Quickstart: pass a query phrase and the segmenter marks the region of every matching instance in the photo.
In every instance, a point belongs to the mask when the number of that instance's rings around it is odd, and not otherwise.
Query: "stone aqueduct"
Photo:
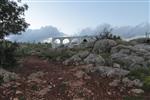
[[[87,42],[90,41],[95,40],[95,36],[74,36],[72,37],[53,37],[52,40],[52,47],[54,48],[58,46],[63,45],[65,40],[68,40],[68,43],[65,45],[69,45],[67,46],[72,45],[74,45],[71,43],[73,43],[75,39],[77,42],[78,43],[80,43],[84,41],[84,42],[87,41]],[[56,43],[56,40],[60,41],[58,42],[60,43]]]

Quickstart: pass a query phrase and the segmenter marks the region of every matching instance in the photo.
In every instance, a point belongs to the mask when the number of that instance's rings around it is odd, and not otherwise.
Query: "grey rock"
[[[142,87],[143,85],[143,83],[138,79],[133,80],[133,81],[129,79],[126,77],[122,79],[122,83],[123,83],[125,87],[131,87],[135,86],[138,87]]]
[[[100,40],[95,43],[93,50],[93,52],[99,53],[108,51],[109,50],[113,47],[117,45],[117,44],[114,40],[106,39],[102,39],[104,40]]]
[[[144,93],[144,90],[140,89],[131,89],[130,91],[133,93],[137,94],[141,94]]]
[[[110,84],[109,82],[109,86],[115,87],[119,85],[120,81],[121,80],[113,80]]]
[[[136,47],[132,46],[118,45],[116,46],[111,49],[111,53],[113,54],[114,53],[118,53],[119,52],[125,54],[130,54],[128,55],[132,54],[135,54],[140,56],[146,54],[144,53],[148,53],[148,51],[144,49],[140,49]]]
[[[83,60],[78,56],[80,55],[75,55],[70,58],[64,61],[63,64],[66,65],[72,64],[79,65],[79,61],[80,62]]]
[[[95,72],[95,68],[94,68],[93,64],[87,64],[89,65],[85,65],[81,66],[81,70],[82,69],[87,73],[91,72]]]
[[[45,74],[44,72],[40,71],[38,71],[38,72],[30,74],[28,77],[29,81],[31,78],[31,80],[35,78],[43,77]]]
[[[112,47],[111,51],[112,55],[114,53],[118,53],[121,49],[125,50],[122,52],[128,52],[131,48],[131,46],[127,46],[123,45],[119,44],[121,45],[118,45],[114,47]]]
[[[150,51],[150,45],[148,44],[143,44],[145,43],[141,44],[138,44],[133,47],[139,49],[143,50]]]
[[[4,83],[5,82],[10,82],[8,81],[19,79],[20,78],[19,75],[15,74],[17,73],[11,72],[10,72],[2,68],[0,68],[0,76],[4,77],[3,78]]]
[[[126,52],[124,48],[123,51],[119,51],[113,50],[111,56],[111,58],[113,62],[117,62],[117,63],[121,64],[121,67],[129,69],[129,70],[136,69],[136,67],[141,67],[146,66],[144,57],[134,54],[130,53],[132,52],[128,53],[130,52],[127,53],[127,50]]]
[[[120,64],[114,63],[113,66],[115,68],[120,68]]]
[[[104,65],[105,61],[100,55],[92,54],[91,54],[85,58],[84,61],[86,64],[91,64],[100,65]]]
[[[97,66],[99,67],[95,67],[96,71],[98,72],[103,76],[114,77],[118,77],[119,78],[123,77],[129,73],[129,71],[122,69],[118,68],[114,68],[105,66]]]
[[[81,59],[82,57],[82,59],[88,56],[89,52],[90,51],[82,51],[77,54]]]
[[[123,83],[125,87],[132,87],[134,84],[131,80],[126,77],[122,79],[122,83]]]
[[[137,79],[133,80],[133,82],[134,86],[138,87],[142,87],[143,85],[143,83],[138,79]]]

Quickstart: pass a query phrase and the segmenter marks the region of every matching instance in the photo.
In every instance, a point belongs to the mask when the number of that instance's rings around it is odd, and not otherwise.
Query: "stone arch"
[[[58,39],[56,39],[52,41],[56,44],[61,44],[61,40],[57,38]]]
[[[85,43],[86,42],[88,42],[88,40],[89,39],[85,38],[81,41]]]
[[[69,44],[70,42],[71,41],[67,38],[65,38],[64,40],[63,38],[62,44]]]
[[[77,38],[73,38],[71,41],[72,44],[75,44],[79,42],[79,39]]]

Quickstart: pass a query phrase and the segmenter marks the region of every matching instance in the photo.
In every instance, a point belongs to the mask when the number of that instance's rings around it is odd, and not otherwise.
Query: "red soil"
[[[100,77],[97,73],[93,73],[87,74],[82,71],[81,66],[76,67],[74,66],[65,66],[60,62],[50,62],[34,56],[30,56],[32,57],[27,57],[23,60],[22,67],[15,68],[15,72],[20,75],[21,79],[10,82],[9,84],[11,84],[10,86],[3,88],[5,87],[0,86],[0,100],[122,100],[124,95],[128,95],[127,91],[119,92],[119,87],[115,88],[108,85],[112,80],[112,79]],[[33,73],[40,72],[44,72],[44,75],[39,76],[36,80],[30,81],[27,77]],[[21,93],[16,94],[16,91],[21,91]],[[27,99],[16,99],[23,97]],[[17,98],[15,99],[9,99],[11,98]],[[18,84],[20,85],[15,85]]]

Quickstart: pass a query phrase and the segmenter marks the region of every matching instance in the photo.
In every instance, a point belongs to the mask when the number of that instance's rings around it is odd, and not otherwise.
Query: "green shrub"
[[[19,57],[23,57],[32,55],[33,53],[38,56],[39,54],[40,56],[40,53],[45,51],[49,49],[50,47],[51,49],[51,44],[49,43],[37,43],[39,44],[35,43],[21,43],[20,42],[19,47],[16,52],[16,55]]]
[[[38,91],[38,86],[36,85],[32,85],[31,89],[34,91]]]
[[[150,92],[150,76],[146,76],[144,79],[144,83],[143,88],[144,90]]]
[[[0,85],[4,82],[3,77],[4,76],[0,76]]]
[[[144,83],[142,88],[146,91],[150,92],[150,68],[145,69],[147,68],[140,68],[135,70],[134,70],[129,73],[128,76],[130,79],[139,79]]]
[[[0,40],[0,66],[4,67],[5,68],[9,68],[7,67],[14,66],[16,63],[15,53],[17,46],[17,44],[15,43],[13,43],[9,41],[2,40],[1,42]]]
[[[112,66],[111,54],[107,52],[106,53],[102,53],[100,54],[105,60],[105,65],[108,66]]]
[[[26,100],[25,96],[22,95],[17,98],[20,100]]]
[[[41,57],[50,59],[51,60],[57,60],[55,59],[60,58],[62,60],[66,59],[72,56],[74,53],[67,49],[62,49],[58,48],[60,49],[54,49],[42,51],[40,55]]]
[[[144,100],[144,97],[142,96],[127,96],[123,97],[123,100]]]
[[[145,77],[150,75],[150,68],[140,68],[130,71],[130,73],[128,75],[129,78],[134,79],[139,79],[143,81],[144,81]]]

